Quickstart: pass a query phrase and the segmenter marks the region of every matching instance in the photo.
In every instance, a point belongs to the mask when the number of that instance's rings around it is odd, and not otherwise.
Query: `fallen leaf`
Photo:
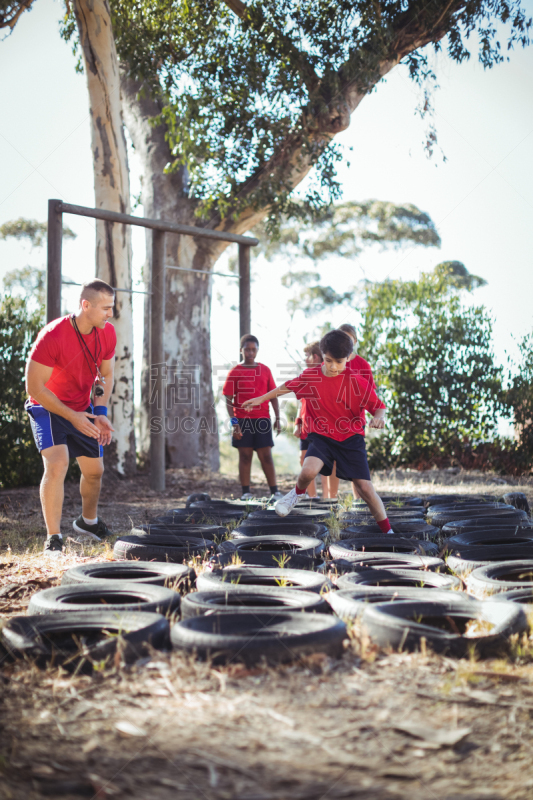
[[[115,722],[115,728],[121,736],[126,737],[147,737],[147,732],[143,729],[132,723],[126,720]]]
[[[397,730],[424,741],[439,746],[453,746],[459,742],[471,733],[472,728],[433,729],[421,724],[407,723],[400,723],[392,726]]]

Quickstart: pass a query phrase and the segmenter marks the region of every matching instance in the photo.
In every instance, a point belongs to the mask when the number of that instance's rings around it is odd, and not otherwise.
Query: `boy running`
[[[352,339],[344,331],[332,330],[319,341],[324,363],[304,370],[301,375],[262,395],[244,402],[244,408],[251,410],[279,396],[294,391],[298,399],[306,398],[306,416],[310,442],[301,472],[293,489],[276,503],[275,510],[278,515],[286,516],[305,492],[307,487],[318,474],[330,475],[335,461],[339,478],[352,481],[384,534],[393,534],[384,506],[371,483],[366,454],[363,427],[361,423],[361,412],[366,408],[373,416],[370,426],[376,428],[384,428],[385,406],[367,381],[346,368],[346,362],[353,349]]]
[[[339,326],[338,330],[343,331],[349,335],[353,342],[354,347],[354,351],[347,362],[346,368],[363,377],[371,386],[374,391],[376,391],[376,387],[369,363],[359,355],[355,353],[355,347],[357,344],[357,335],[355,327],[350,324],[346,323]],[[358,498],[359,496],[356,486],[352,483],[352,489],[354,498]],[[361,413],[361,422],[364,430],[366,424],[364,410]],[[333,478],[329,478],[330,483]]]
[[[269,486],[272,497],[278,498],[282,496],[277,487],[275,471],[271,450],[274,445],[268,402],[256,404],[252,410],[244,407],[245,401],[259,393],[272,390],[275,386],[275,381],[269,368],[255,360],[259,349],[258,339],[250,333],[241,338],[241,353],[244,361],[229,371],[222,392],[232,424],[232,446],[239,449],[239,475],[242,491],[241,500],[253,499],[250,489],[251,467],[254,449],[256,451]],[[277,436],[281,431],[279,405],[278,401],[274,396],[271,401],[275,415]]]
[[[300,402],[298,415],[295,421],[293,435],[300,440],[300,465],[303,465],[309,443],[305,426],[305,409],[306,403],[305,399],[301,399]],[[319,343],[320,342],[316,341],[303,346],[306,366],[311,367],[322,363],[322,356]],[[307,490],[308,496],[312,498],[317,497],[316,485],[314,479],[310,484]],[[323,497],[329,497],[327,490],[327,478],[321,476],[323,492]]]

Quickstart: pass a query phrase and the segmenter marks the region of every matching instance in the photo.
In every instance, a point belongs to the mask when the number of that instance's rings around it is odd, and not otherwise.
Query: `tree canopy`
[[[349,125],[350,115],[360,101],[396,63],[405,63],[412,81],[421,84],[434,77],[430,62],[431,51],[443,50],[459,64],[476,52],[484,68],[498,64],[515,45],[528,45],[531,23],[518,0],[385,0],[373,3],[363,0],[253,0],[246,5],[236,0],[189,0],[186,4],[167,0],[112,0],[111,5],[118,54],[125,70],[161,98],[160,122],[165,122],[172,158],[166,169],[187,168],[189,180],[186,192],[198,201],[197,212],[210,222],[240,213],[243,206],[268,207],[271,216],[302,211],[290,198],[291,190],[314,165],[315,177],[306,188],[304,205],[313,208],[339,196],[335,165],[343,155],[331,139]],[[65,36],[73,32],[67,22]]]

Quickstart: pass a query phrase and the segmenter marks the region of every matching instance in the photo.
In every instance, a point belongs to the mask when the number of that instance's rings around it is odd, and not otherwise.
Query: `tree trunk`
[[[119,68],[112,28],[108,0],[74,0],[74,9],[83,55],[89,95],[96,207],[123,213],[130,213],[130,193],[128,163],[121,108]],[[133,421],[133,346],[132,295],[128,292],[117,292],[114,321],[117,335],[117,343],[114,390],[110,400],[109,415],[115,430],[114,441],[106,450],[106,465],[115,468],[120,474],[129,474],[135,470],[135,439]],[[96,276],[116,288],[132,290],[131,264],[131,227],[96,220]]]
[[[212,383],[210,324],[212,276],[167,268],[171,266],[209,271],[227,245],[223,242],[207,243],[195,238],[166,233],[166,266],[165,358],[167,381],[166,405],[167,465],[178,467],[204,466],[217,471],[219,464],[218,435]],[[122,78],[125,120],[143,169],[142,200],[146,217],[196,225],[193,202],[187,197],[187,175],[185,169],[165,176],[164,167],[173,159],[165,138],[165,128],[151,126],[150,119],[160,113],[160,106],[147,94],[139,98],[140,85],[130,79]],[[143,360],[141,426],[141,450],[148,453],[150,424],[148,406],[150,387],[149,312],[150,295],[145,296],[145,330]],[[150,292],[151,260],[151,234],[147,230],[147,254],[144,272],[146,291]]]

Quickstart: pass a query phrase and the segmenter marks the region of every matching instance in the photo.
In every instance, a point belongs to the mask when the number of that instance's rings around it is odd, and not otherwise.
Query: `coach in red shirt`
[[[113,386],[116,332],[109,320],[113,317],[114,291],[105,281],[95,280],[82,286],[79,311],[51,322],[41,330],[30,352],[26,370],[26,387],[29,398],[25,404],[37,447],[43,457],[44,471],[40,491],[43,514],[47,530],[44,553],[62,553],[62,538],[60,527],[64,494],[64,481],[70,458],[76,458],[81,471],[80,490],[82,501],[82,513],[73,524],[74,530],[99,540],[110,533],[103,521],[98,518],[97,509],[103,471],[103,446],[110,443],[113,429],[107,418],[107,405]]]

